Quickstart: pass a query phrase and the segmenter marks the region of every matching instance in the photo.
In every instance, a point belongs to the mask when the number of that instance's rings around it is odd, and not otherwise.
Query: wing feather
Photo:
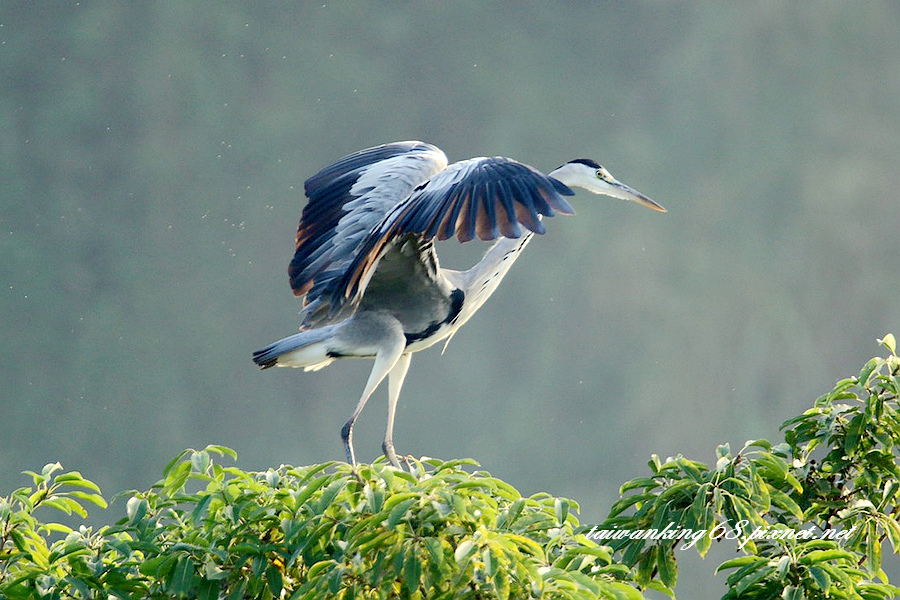
[[[390,211],[409,197],[413,190],[446,167],[447,159],[443,152],[432,145],[414,141],[387,144],[363,150],[344,157],[308,179],[304,187],[309,200],[303,211],[297,233],[294,256],[288,268],[291,286],[297,296],[303,297],[307,306],[320,304],[321,297],[329,292],[333,282],[342,275],[346,266],[355,260],[357,247],[372,229],[376,228]],[[314,307],[307,311],[307,316],[316,311]]]
[[[471,200],[471,191],[466,191],[463,193],[457,194],[453,201],[444,215],[440,222],[437,235],[437,239],[441,241],[445,240],[455,235],[457,228],[457,220],[463,207]]]
[[[485,194],[482,201],[477,208],[478,210],[476,221],[476,233],[479,239],[483,241],[487,241],[495,239],[500,235],[498,227],[495,208],[497,200],[501,195],[499,182],[489,180],[484,183]]]
[[[525,224],[530,230],[535,231],[535,224],[517,218],[519,210],[516,208],[521,204],[520,195],[517,188],[513,188],[508,180],[502,180],[497,183],[501,190],[499,197],[499,202],[503,209],[504,219],[500,220],[499,224],[502,235],[506,237],[515,239],[521,237],[522,233],[522,229],[521,224]]]
[[[562,183],[524,164],[502,157],[482,157],[456,163],[437,173],[386,214],[380,224],[359,241],[353,260],[342,265],[344,269],[339,279],[329,282],[329,310],[332,315],[359,302],[380,258],[402,237],[414,234],[426,241],[448,238],[454,234],[461,243],[477,238],[487,241],[501,236],[517,238],[523,234],[522,226],[535,233],[545,233],[539,216],[552,216],[557,212],[571,215],[574,211],[563,197],[574,193]]]
[[[533,190],[524,182],[519,177],[510,181],[510,185],[517,190],[517,192],[522,201],[515,203],[514,207],[515,213],[515,219],[529,229],[541,234],[545,233],[545,227],[541,221],[539,215],[545,215],[552,216],[555,214],[552,208],[543,199],[540,194]]]

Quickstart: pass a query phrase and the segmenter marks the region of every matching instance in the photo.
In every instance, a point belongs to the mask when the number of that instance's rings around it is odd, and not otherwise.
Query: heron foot
[[[392,441],[385,440],[382,445],[383,451],[385,456],[392,465],[400,470],[402,468],[400,464],[393,445]]]

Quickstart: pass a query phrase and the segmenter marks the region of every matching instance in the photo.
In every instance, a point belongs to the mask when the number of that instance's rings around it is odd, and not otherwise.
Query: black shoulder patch
[[[463,290],[456,288],[450,293],[450,305],[447,317],[442,322],[433,322],[424,330],[420,332],[410,333],[406,334],[407,345],[412,343],[429,337],[438,331],[442,325],[453,323],[459,315],[461,311],[465,297]]]

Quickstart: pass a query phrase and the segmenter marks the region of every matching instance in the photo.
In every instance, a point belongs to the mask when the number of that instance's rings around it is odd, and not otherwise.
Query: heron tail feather
[[[330,352],[330,341],[334,335],[333,327],[324,327],[300,332],[277,341],[253,353],[253,361],[263,369],[278,366],[302,367],[306,370],[317,370],[333,362],[335,357]]]

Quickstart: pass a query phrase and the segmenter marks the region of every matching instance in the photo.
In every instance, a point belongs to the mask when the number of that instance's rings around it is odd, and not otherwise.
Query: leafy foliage
[[[750,441],[736,454],[723,444],[713,467],[681,457],[650,460],[651,475],[624,484],[606,522],[590,528],[578,524],[576,503],[544,494],[524,497],[508,484],[472,467],[474,461],[409,460],[410,473],[379,463],[351,468],[342,462],[249,472],[215,463],[213,455],[237,457],[232,450],[219,446],[182,452],[164,469],[164,478],[149,490],[126,492],[126,519],[97,530],[38,520],[36,513],[46,507],[84,518],[86,502],[107,508],[97,486],[76,472],[62,474],[60,464],[48,464],[40,473],[28,472],[33,484],[0,498],[0,597],[12,599],[51,598],[597,598],[640,599],[647,588],[673,596],[677,578],[676,550],[694,548],[704,556],[714,540],[733,542],[742,554],[717,568],[728,573],[726,599],[892,599],[900,590],[890,585],[881,566],[883,546],[900,547],[898,447],[900,443],[900,363],[892,335],[881,341],[890,355],[868,361],[858,376],[841,381],[803,414],[784,423],[784,442]]]
[[[900,418],[898,408],[900,362],[893,334],[880,341],[890,354],[867,362],[858,376],[839,381],[832,391],[818,398],[812,408],[783,424],[785,442],[773,445],[765,440],[750,441],[734,455],[726,443],[717,449],[718,460],[714,467],[678,456],[662,461],[653,455],[650,476],[629,481],[620,488],[624,497],[612,507],[608,520],[600,526],[608,538],[614,530],[659,530],[658,539],[624,537],[608,540],[616,555],[635,569],[636,581],[645,585],[657,578],[671,588],[677,581],[676,549],[694,547],[705,556],[713,540],[733,540],[746,555],[724,562],[717,570],[729,571],[727,599],[748,598],[894,598],[900,590],[890,585],[882,567],[882,548],[886,539],[895,553],[900,547],[898,449],[900,445]],[[663,532],[689,530],[693,535],[672,539]]]
[[[470,473],[461,469],[473,461],[411,461],[411,474],[383,464],[362,465],[354,472],[347,464],[331,463],[302,468],[284,467],[254,474],[213,463],[212,454],[234,454],[227,448],[212,446],[200,451],[185,451],[165,469],[165,478],[147,492],[130,492],[125,521],[96,533],[84,529],[74,532],[60,525],[38,526],[30,513],[42,503],[65,508],[60,496],[28,500],[40,493],[19,489],[5,505],[0,572],[5,578],[0,591],[10,598],[89,596],[100,590],[117,597],[281,598],[367,597],[374,598],[517,598],[542,596],[557,598],[641,598],[641,594],[628,581],[628,570],[612,563],[607,550],[573,532],[578,527],[573,502],[543,494],[525,498],[507,484],[482,471]],[[61,475],[51,482],[49,468],[38,486],[58,487]],[[66,537],[51,543],[46,534],[60,530]]]

